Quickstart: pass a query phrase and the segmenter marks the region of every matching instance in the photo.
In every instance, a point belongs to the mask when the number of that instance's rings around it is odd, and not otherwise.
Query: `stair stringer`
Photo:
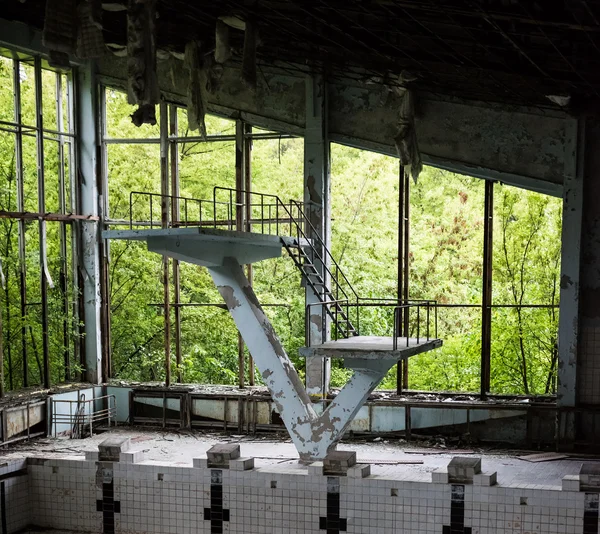
[[[221,266],[208,269],[233,318],[240,333],[246,344],[297,449],[302,461],[322,460],[341,438],[359,409],[363,406],[371,392],[376,388],[387,372],[396,362],[390,359],[368,360],[358,357],[349,359],[346,365],[354,370],[354,374],[327,408],[321,414],[317,414],[291,360],[286,353],[269,320],[264,313],[256,296],[238,261],[234,258],[226,258]]]

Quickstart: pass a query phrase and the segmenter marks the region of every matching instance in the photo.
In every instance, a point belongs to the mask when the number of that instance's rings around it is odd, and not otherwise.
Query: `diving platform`
[[[222,265],[225,258],[234,257],[242,264],[252,264],[270,258],[281,257],[283,247],[310,247],[308,240],[301,237],[295,237],[268,235],[259,233],[200,227],[163,228],[142,229],[112,230],[102,232],[103,238],[112,239],[146,241],[148,250],[179,260],[207,267]]]
[[[432,301],[382,301],[360,298],[305,213],[303,205],[292,200],[288,205],[275,196],[215,187],[214,199],[210,201],[137,193],[133,193],[129,206],[134,206],[133,195],[142,195],[154,200],[156,206],[168,207],[169,202],[181,202],[188,213],[187,205],[197,205],[197,220],[162,221],[156,227],[150,217],[149,227],[138,229],[131,213],[129,229],[104,231],[103,238],[145,241],[149,250],[168,257],[206,267],[224,301],[249,351],[303,461],[322,460],[333,450],[356,414],[387,373],[399,360],[440,347],[442,343],[437,337],[435,305]],[[305,318],[308,332],[316,324],[340,339],[312,345],[308,334],[307,345],[299,353],[308,358],[343,358],[345,366],[355,372],[326,408],[314,405],[245,274],[243,265],[281,256],[284,248],[301,273],[306,286],[311,288],[318,302],[307,305]],[[384,307],[394,317],[392,337],[359,336],[361,307]],[[248,204],[243,200],[250,194],[258,196],[261,204]],[[239,232],[234,228],[247,228],[260,231]],[[401,331],[414,333],[415,337],[400,335]],[[218,200],[218,192],[224,192],[225,201]],[[249,217],[258,211],[262,219]],[[233,218],[241,212],[243,217]],[[153,213],[151,202],[149,213]]]
[[[330,358],[379,360],[384,359],[389,359],[396,362],[427,351],[433,350],[442,346],[442,340],[437,339],[397,337],[396,347],[394,347],[394,338],[379,336],[353,336],[353,337],[331,340],[321,344],[299,348],[299,355],[308,358]]]

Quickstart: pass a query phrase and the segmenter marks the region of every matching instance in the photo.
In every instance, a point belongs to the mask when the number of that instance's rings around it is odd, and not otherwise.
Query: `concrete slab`
[[[262,260],[281,256],[284,243],[290,246],[307,246],[307,240],[282,236],[200,227],[165,228],[158,228],[131,230],[111,230],[103,232],[103,238],[147,241],[148,250],[169,256],[182,261],[204,266],[221,266],[225,257],[236,257],[241,264],[248,264],[257,262]]]
[[[398,338],[397,350],[393,350],[393,338],[376,336],[356,336],[345,339],[332,340],[325,343],[308,347],[303,347],[299,349],[300,356],[309,358],[314,357],[326,357],[352,359],[375,360],[390,359],[395,360],[404,359],[414,355],[429,351],[442,346],[442,340],[438,339],[414,338]]]

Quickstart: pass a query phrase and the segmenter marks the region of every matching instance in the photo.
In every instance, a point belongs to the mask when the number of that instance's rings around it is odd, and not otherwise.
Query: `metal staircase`
[[[135,227],[166,228],[201,227],[233,231],[241,229],[261,234],[279,236],[285,250],[300,271],[306,285],[314,291],[323,315],[330,319],[331,334],[334,339],[345,338],[359,335],[359,297],[314,226],[305,210],[305,204],[292,200],[285,204],[278,196],[215,186],[212,200],[191,198],[136,191],[130,194],[130,215],[129,226],[132,231]],[[175,220],[170,220],[170,214],[175,211],[181,215]],[[174,204],[177,210],[171,210]]]
[[[331,320],[336,338],[346,338],[359,335],[358,328],[358,320],[352,321],[350,315],[350,302],[358,302],[358,296],[321,238],[299,204],[292,201],[296,206],[296,210],[300,217],[299,219],[294,219],[298,234],[308,241],[308,246],[301,246],[298,240],[291,243],[282,242],[288,254],[300,271],[306,284],[313,290],[325,312]]]

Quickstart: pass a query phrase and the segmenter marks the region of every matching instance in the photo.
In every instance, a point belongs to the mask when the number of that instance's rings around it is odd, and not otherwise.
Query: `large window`
[[[0,58],[0,257],[2,261],[2,308],[4,385],[10,390],[33,385],[49,385],[54,382],[79,378],[80,363],[79,296],[78,250],[73,226],[78,216],[75,169],[75,135],[73,117],[73,89],[70,75],[46,69],[40,58],[8,54]]]

